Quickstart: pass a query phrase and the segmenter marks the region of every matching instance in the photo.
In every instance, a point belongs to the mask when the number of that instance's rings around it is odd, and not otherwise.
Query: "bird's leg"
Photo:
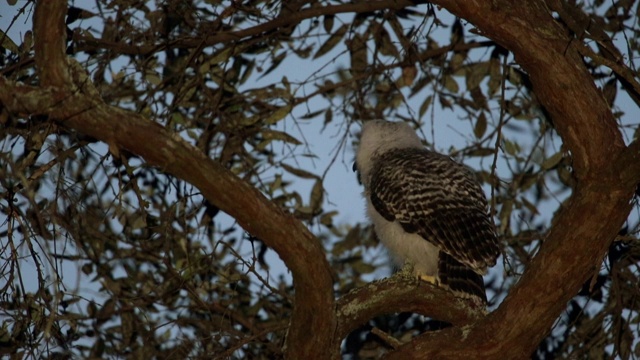
[[[427,275],[425,274],[421,274],[415,271],[414,264],[407,260],[404,264],[401,270],[401,274],[408,277],[416,277],[420,280],[428,282],[435,285],[438,285],[438,280],[436,276]]]
[[[408,277],[412,277],[415,276],[414,267],[413,263],[407,260],[405,260],[404,264],[400,271],[400,273],[404,276]]]
[[[436,277],[434,276],[422,274],[418,275],[419,279],[430,283],[436,285],[438,285],[438,281]]]

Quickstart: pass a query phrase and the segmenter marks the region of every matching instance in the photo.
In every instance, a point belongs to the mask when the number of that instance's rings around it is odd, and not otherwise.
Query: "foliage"
[[[491,308],[495,310],[529,266],[576,186],[573,155],[559,135],[555,120],[537,96],[531,80],[512,51],[487,38],[471,24],[430,4],[311,2],[162,0],[101,0],[90,2],[70,2],[66,16],[66,54],[89,75],[81,84],[91,84],[104,103],[146,117],[260,191],[272,204],[307,225],[321,241],[333,271],[336,298],[383,275],[386,261],[368,224],[344,221],[353,209],[335,208],[328,198],[339,186],[331,175],[349,168],[360,120],[384,118],[411,122],[421,130],[428,144],[473,167],[485,186],[504,247],[505,263],[487,278]],[[148,163],[140,154],[81,132],[46,113],[14,112],[6,102],[1,111],[0,222],[0,352],[20,358],[123,357],[275,359],[283,357],[295,296],[292,279],[267,242],[241,226],[191,182]],[[532,356],[536,358],[640,358],[638,212],[634,210],[610,247],[604,262],[571,300]],[[556,21],[582,46],[584,65],[609,105],[628,144],[637,138],[640,97],[635,75],[640,35],[636,14],[640,8],[636,1],[566,3],[549,1]],[[450,324],[411,313],[382,315],[356,326],[341,346],[344,357],[376,358],[420,333],[447,328]],[[38,87],[43,81],[33,59],[39,36],[16,28],[31,17],[34,1],[15,4],[2,20],[0,73],[4,79]],[[124,126],[112,138],[128,136]],[[139,143],[150,141],[137,133]]]

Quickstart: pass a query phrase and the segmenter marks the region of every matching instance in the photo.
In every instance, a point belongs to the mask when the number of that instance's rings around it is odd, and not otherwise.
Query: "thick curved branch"
[[[434,3],[471,22],[486,36],[513,52],[517,61],[530,76],[537,97],[550,112],[555,126],[572,156],[577,185],[570,199],[557,216],[547,238],[520,281],[497,310],[471,327],[464,337],[452,344],[450,335],[421,337],[388,356],[393,359],[426,358],[528,358],[564,309],[567,302],[578,292],[585,280],[598,271],[605,253],[630,211],[629,201],[635,188],[620,180],[620,170],[611,159],[619,159],[625,148],[614,118],[600,90],[596,87],[577,50],[561,26],[555,22],[544,1],[513,2],[504,0],[487,1],[437,0]]]
[[[46,114],[61,125],[105,142],[112,152],[117,152],[120,147],[144,158],[147,164],[186,181],[198,188],[206,199],[236,219],[245,230],[259,238],[276,251],[292,272],[296,292],[293,317],[289,334],[291,356],[298,358],[297,351],[305,351],[304,356],[311,359],[317,356],[315,347],[321,345],[329,349],[334,324],[332,280],[324,252],[316,238],[297,220],[274,205],[257,190],[214,161],[206,157],[202,152],[160,126],[137,114],[104,104],[97,100],[80,94],[73,95],[66,91],[53,88],[41,89],[18,85],[0,77],[0,102],[12,113]],[[309,340],[308,333],[316,328],[326,330],[313,330],[314,338]]]
[[[46,114],[61,125],[105,142],[113,153],[123,148],[142,157],[149,165],[158,167],[167,173],[182,179],[200,189],[207,200],[236,219],[245,230],[259,238],[276,251],[292,273],[296,293],[290,329],[288,333],[286,354],[289,358],[304,359],[323,357],[316,349],[335,349],[332,340],[335,321],[331,272],[320,243],[301,223],[269,201],[257,190],[217,163],[208,158],[200,151],[159,125],[139,115],[105,104],[90,90],[90,97],[73,88],[72,79],[84,75],[73,73],[64,52],[66,0],[37,2],[34,20],[36,59],[41,83],[54,87],[44,90],[17,85],[0,78],[0,100],[10,111]],[[84,91],[90,88],[88,79],[84,79],[84,84],[80,84]]]
[[[470,324],[485,316],[484,305],[479,307],[470,300],[458,298],[449,291],[417,279],[415,276],[398,273],[391,277],[376,281],[355,289],[340,298],[337,302],[338,325],[336,335],[341,340],[349,333],[376,316],[400,312],[413,312],[446,322],[458,327]]]
[[[614,168],[620,169],[619,176],[619,182],[627,184],[631,187],[636,187],[640,186],[640,139],[636,139],[631,143],[620,157],[615,162]]]
[[[67,66],[65,49],[66,28],[64,25],[64,21],[67,11],[67,6],[66,1],[58,0],[52,1],[42,1],[37,4],[34,15],[34,32],[36,40],[34,44],[35,54],[36,52],[35,60],[41,86],[48,86],[52,85],[68,87],[72,86],[71,79]]]

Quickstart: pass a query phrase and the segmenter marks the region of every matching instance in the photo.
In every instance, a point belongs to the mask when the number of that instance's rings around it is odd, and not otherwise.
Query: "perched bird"
[[[365,190],[367,212],[374,225],[375,233],[388,250],[393,260],[399,265],[410,264],[420,278],[451,290],[458,296],[479,299],[486,304],[485,288],[482,276],[495,263],[500,251],[495,228],[489,216],[486,198],[476,177],[468,168],[454,161],[449,157],[426,149],[418,136],[408,123],[371,120],[364,123],[354,167]]]

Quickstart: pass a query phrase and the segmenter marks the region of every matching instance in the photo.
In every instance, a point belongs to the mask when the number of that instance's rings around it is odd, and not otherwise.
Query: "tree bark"
[[[571,298],[575,296],[586,280],[597,274],[606,252],[631,210],[630,202],[638,179],[637,172],[629,174],[628,164],[615,162],[622,157],[637,157],[633,148],[626,148],[614,117],[601,92],[595,85],[568,33],[552,16],[543,0],[518,2],[502,1],[437,0],[432,2],[475,24],[483,34],[513,52],[517,61],[529,75],[537,97],[552,116],[552,120],[572,158],[574,174],[577,184],[570,198],[557,215],[548,236],[521,279],[496,311],[462,332],[457,329],[448,329],[441,332],[441,336],[421,336],[388,356],[389,359],[461,359],[528,358],[548,332]]]
[[[321,244],[304,225],[269,201],[256,189],[239,178],[192,146],[157,124],[139,115],[104,104],[99,98],[85,95],[74,86],[73,78],[85,75],[72,72],[73,68],[65,54],[65,43],[66,29],[64,20],[67,10],[67,0],[37,1],[34,19],[36,62],[41,85],[53,87],[52,94],[59,102],[53,103],[48,112],[49,116],[61,125],[105,142],[116,157],[120,147],[140,156],[151,166],[157,166],[167,173],[187,181],[202,191],[203,196],[213,204],[237,220],[244,229],[275,250],[292,273],[295,290],[294,306],[285,348],[286,357],[293,359],[317,359],[324,358],[337,347],[332,344],[336,320],[334,309],[333,284],[330,268]],[[84,79],[83,91],[91,93],[89,79]],[[3,104],[11,94],[4,93]]]

